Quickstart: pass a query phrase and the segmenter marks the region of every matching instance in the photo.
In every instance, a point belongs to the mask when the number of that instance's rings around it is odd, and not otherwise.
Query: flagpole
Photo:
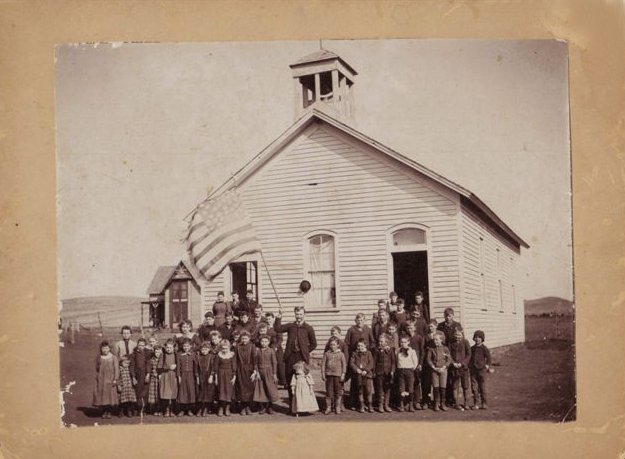
[[[262,261],[266,271],[267,271],[268,276],[279,306],[279,312],[282,313],[282,308],[279,296],[276,289],[271,276],[269,269],[265,260],[264,255],[262,251],[260,251]]]

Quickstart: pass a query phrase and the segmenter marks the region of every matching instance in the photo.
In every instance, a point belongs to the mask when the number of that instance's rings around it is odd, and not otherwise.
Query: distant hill
[[[146,298],[138,297],[116,296],[103,296],[99,297],[84,297],[61,300],[62,308],[60,315],[64,328],[71,321],[79,322],[83,326],[88,328],[95,327],[99,327],[99,320],[102,321],[103,326],[120,326],[126,324],[133,326],[139,326],[141,319],[141,302]],[[147,319],[147,307],[144,305],[144,324]]]
[[[539,299],[527,300],[524,302],[525,308],[525,315],[532,315],[536,316],[546,314],[559,313],[557,314],[574,315],[574,303],[568,300],[558,297],[544,297]]]

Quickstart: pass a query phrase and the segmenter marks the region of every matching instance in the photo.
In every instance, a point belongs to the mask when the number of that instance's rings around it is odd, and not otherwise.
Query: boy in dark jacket
[[[392,411],[389,405],[390,401],[390,395],[393,384],[396,362],[395,349],[389,346],[386,335],[381,335],[378,340],[378,345],[373,352],[374,366],[375,392],[378,403],[377,411],[381,413]]]
[[[471,357],[471,347],[469,341],[465,339],[461,328],[456,328],[455,336],[449,347],[453,362],[450,368],[451,383],[454,397],[454,407],[462,411],[468,407],[470,382],[469,377],[469,365]],[[462,385],[464,406],[459,403],[460,389]]]
[[[360,339],[357,344],[356,351],[352,353],[350,360],[350,369],[353,375],[354,385],[357,390],[358,396],[358,412],[365,413],[365,407],[368,412],[373,412],[373,373],[374,363],[372,354],[368,349],[365,339]]]
[[[342,407],[342,390],[347,368],[347,364],[345,354],[339,349],[339,339],[336,337],[331,337],[328,343],[329,349],[324,352],[321,364],[321,375],[322,379],[326,384],[326,406],[324,414],[330,414],[332,410],[332,403],[334,401],[335,413],[340,414]]]
[[[469,366],[471,377],[471,382],[474,399],[474,404],[471,409],[487,409],[487,400],[486,381],[487,375],[490,371],[491,361],[491,355],[489,350],[483,343],[485,339],[484,331],[478,330],[474,334],[473,339],[475,343],[471,348],[471,356]],[[478,403],[478,394],[481,399],[481,407]]]

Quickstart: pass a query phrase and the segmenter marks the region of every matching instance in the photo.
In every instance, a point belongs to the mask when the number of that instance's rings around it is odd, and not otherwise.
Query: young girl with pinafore
[[[159,363],[158,369],[160,373],[159,382],[160,397],[163,405],[164,405],[164,416],[168,417],[172,416],[173,406],[178,394],[178,381],[176,372],[177,364],[177,357],[174,351],[174,340],[168,339],[165,345],[165,350]]]
[[[230,416],[230,405],[232,401],[234,393],[233,387],[236,380],[236,361],[234,352],[232,352],[230,342],[225,339],[221,341],[221,349],[215,360],[215,373],[216,371],[215,383],[218,388],[218,395],[219,405],[217,413],[218,416]]]
[[[95,360],[96,380],[93,399],[93,405],[102,409],[102,418],[106,419],[110,418],[112,409],[118,405],[118,395],[116,386],[119,379],[119,362],[117,357],[112,353],[108,341],[103,341],[100,345],[100,353]]]

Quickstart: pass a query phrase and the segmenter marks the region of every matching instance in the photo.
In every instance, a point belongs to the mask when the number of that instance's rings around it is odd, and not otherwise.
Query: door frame
[[[257,300],[259,304],[263,304],[262,297],[262,274],[261,270],[265,267],[261,263],[260,255],[256,253],[240,256],[236,259],[229,262],[223,276],[223,288],[227,300],[231,300],[232,284],[232,271],[229,264],[235,263],[252,262],[256,262],[257,274]],[[242,297],[240,294],[241,301],[245,298],[245,292]]]
[[[394,270],[393,253],[410,252],[426,252],[427,264],[427,274],[428,282],[427,301],[430,311],[431,316],[433,315],[432,274],[432,254],[430,248],[431,232],[430,228],[422,224],[411,222],[395,225],[387,229],[386,233],[387,255],[387,288],[386,297],[394,288]],[[399,247],[393,245],[393,233],[403,229],[416,229],[424,231],[426,240],[425,244],[406,245]]]
[[[179,279],[173,279],[168,288],[170,293],[169,296],[169,306],[170,304],[169,312],[169,317],[170,325],[173,330],[177,323],[174,323],[174,306],[173,289],[172,287],[174,283],[178,283],[186,286],[186,315],[185,319],[189,320],[190,316],[190,303],[189,280]]]

